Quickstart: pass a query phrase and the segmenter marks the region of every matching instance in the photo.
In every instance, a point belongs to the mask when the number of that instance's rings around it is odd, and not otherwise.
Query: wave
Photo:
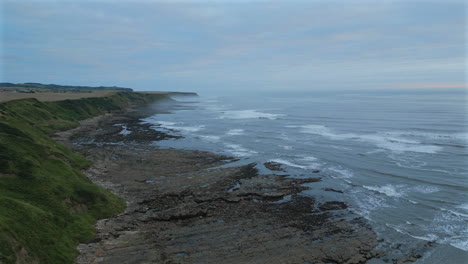
[[[462,205],[457,206],[458,208],[463,209],[467,211],[468,211],[468,203],[463,203],[465,204],[460,204]]]
[[[183,123],[179,122],[164,121],[158,120],[157,116],[150,116],[150,117],[142,119],[141,120],[140,124],[151,124],[156,126],[150,127],[153,129],[164,128],[164,129],[180,131],[185,132],[196,132],[204,129],[206,127],[203,125],[188,126]]]
[[[394,197],[398,198],[406,196],[407,193],[411,192],[415,192],[427,194],[436,192],[440,190],[439,188],[432,186],[420,186],[412,187],[405,185],[401,184],[397,185],[387,184],[386,185],[380,186],[361,186],[364,188],[368,190],[383,194],[389,197]]]
[[[257,152],[252,150],[247,149],[240,145],[234,144],[225,144],[225,145],[229,150],[227,151],[234,155],[240,157],[245,157],[257,154]]]
[[[166,126],[164,127],[169,126],[173,126],[179,123],[167,121],[156,121],[155,123],[160,125],[162,126]]]
[[[467,188],[464,186],[441,182],[443,181],[437,181],[429,180],[425,178],[413,178],[409,176],[405,175],[402,175],[386,172],[381,171],[369,168],[362,168],[366,171],[373,173],[379,174],[385,176],[407,180],[408,180],[424,184],[428,184],[435,185],[443,187],[447,187],[462,191],[467,191]]]
[[[280,117],[285,116],[281,114],[275,114],[260,112],[256,110],[232,110],[230,111],[226,111],[222,112],[222,115],[218,118],[225,119],[269,119],[274,120],[272,119],[277,119]]]
[[[405,194],[400,190],[396,190],[401,188],[398,187],[400,186],[395,186],[388,184],[380,187],[372,186],[362,186],[366,189],[383,194],[384,194],[390,197],[401,197]]]
[[[451,241],[444,240],[443,242],[449,242],[449,244],[459,249],[466,251],[468,251],[468,239],[464,238],[462,238],[456,241],[452,241],[454,240],[452,238]]]
[[[187,126],[182,123],[171,122],[165,121],[157,121],[157,125],[158,123],[162,128],[179,131],[186,132],[196,132],[201,130],[205,128],[205,126],[203,125]]]
[[[226,135],[230,135],[232,136],[239,135],[243,135],[245,131],[242,129],[230,129],[227,133],[226,131]]]
[[[128,135],[132,133],[132,131],[128,130],[127,126],[123,125],[122,126],[122,130],[118,133],[121,135]]]
[[[364,217],[369,220],[371,220],[370,216],[372,211],[377,210],[384,208],[389,207],[384,198],[380,196],[370,195],[366,192],[362,190],[356,189],[350,189],[350,193],[353,197],[354,203],[357,205],[350,208],[354,211],[354,212]]]
[[[432,241],[436,241],[440,238],[438,236],[432,233],[429,233],[425,235],[417,236],[419,235],[414,235],[402,229],[402,228],[395,225],[386,223],[385,225],[390,228],[402,234],[404,234],[420,240],[429,241],[434,242]]]
[[[330,167],[325,170],[330,171],[333,173],[332,179],[333,178],[338,178],[342,179],[351,178],[354,176],[354,173],[351,171],[347,169],[340,167]]]
[[[299,160],[308,161],[315,161],[318,159],[312,156],[305,156],[307,157],[303,157]]]
[[[468,218],[468,214],[462,213],[452,210],[444,208],[440,208],[441,211],[444,211],[449,213],[450,214],[461,217]]]
[[[291,162],[287,160],[281,159],[271,159],[270,161],[286,165],[292,167],[300,168],[301,169],[316,169],[320,167],[320,164],[316,163],[311,163],[308,165],[302,165]]]
[[[409,131],[394,131],[386,132],[386,134],[399,136],[416,137],[428,139],[439,140],[457,140],[462,141],[466,143],[468,143],[468,133],[462,132],[444,133],[440,132],[440,133],[429,132],[415,131],[411,130]]]
[[[426,230],[430,232],[434,231],[444,234],[444,238],[442,238],[439,242],[451,245],[465,251],[468,251],[468,229],[466,229],[466,223],[467,219],[466,215],[452,214],[454,213],[448,214],[443,210],[439,214],[435,216],[432,220],[430,225],[426,227]]]
[[[436,153],[444,148],[440,146],[428,145],[423,145],[420,141],[394,136],[389,136],[388,132],[369,134],[360,134],[362,135],[351,133],[338,133],[328,127],[321,125],[304,125],[300,126],[286,126],[293,128],[300,128],[302,133],[314,134],[329,138],[333,140],[355,140],[370,143],[380,148],[399,153],[406,152],[412,152],[427,153],[431,154]]]
[[[210,142],[216,142],[220,141],[221,137],[220,136],[210,135],[198,135],[197,137],[203,140]]]
[[[443,238],[439,237],[442,235],[437,235],[432,232],[422,235],[417,235],[410,233],[412,232],[407,231],[402,227],[387,223],[386,226],[402,234],[407,235],[416,239],[433,242],[437,242],[443,244],[449,244],[455,247],[464,251],[468,251],[468,240],[463,236],[457,236],[453,234],[454,236]],[[445,225],[438,226],[435,230],[439,231],[440,229],[445,230],[449,230],[453,228],[453,226],[445,224]],[[433,228],[432,225],[428,230]],[[410,223],[407,225],[414,225]]]

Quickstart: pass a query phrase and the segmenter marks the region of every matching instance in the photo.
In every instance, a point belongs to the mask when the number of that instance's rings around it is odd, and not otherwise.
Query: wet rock
[[[264,166],[270,170],[275,171],[286,171],[282,168],[282,164],[276,162],[270,161],[269,162],[265,162],[264,165]]]
[[[296,184],[301,184],[308,183],[317,182],[321,181],[321,178],[305,178],[303,179],[295,179],[292,181]]]
[[[323,188],[324,191],[334,192],[341,193],[345,193],[341,190],[339,190],[331,188]]]
[[[80,254],[75,261],[80,264],[99,263],[273,263],[327,263],[361,263],[366,261],[377,244],[375,234],[361,220],[345,221],[328,212],[314,210],[315,199],[298,194],[308,188],[302,184],[320,181],[320,178],[293,179],[280,175],[260,175],[253,164],[237,167],[218,167],[233,159],[206,152],[156,148],[149,144],[150,137],[145,128],[126,118],[126,128],[133,133],[113,137],[97,136],[112,132],[117,133],[121,128],[112,126],[116,122],[102,122],[101,129],[90,129],[77,136],[73,147],[95,163],[85,172],[92,181],[114,192],[126,200],[127,208],[125,212],[112,218],[98,221],[96,238],[91,243],[79,245]],[[346,205],[340,202],[327,202],[318,207],[323,211],[345,209]],[[282,170],[281,163],[264,165],[271,170]],[[101,144],[86,144],[97,139],[102,140]],[[149,185],[146,178],[155,181]],[[124,144],[114,144],[121,141],[122,136]]]
[[[142,222],[155,221],[163,221],[182,220],[199,217],[200,216],[207,216],[207,208],[201,208],[191,205],[185,205],[185,206],[168,209],[169,210],[159,211],[149,210],[141,217],[136,219]]]
[[[348,208],[348,207],[344,202],[334,201],[330,201],[332,202],[327,202],[323,204],[319,205],[319,209],[322,211],[339,210],[340,210]]]

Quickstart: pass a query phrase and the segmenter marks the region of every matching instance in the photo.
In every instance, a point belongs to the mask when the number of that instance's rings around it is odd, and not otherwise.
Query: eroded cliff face
[[[81,253],[77,259],[77,263],[359,263],[382,253],[373,250],[377,243],[373,231],[358,217],[346,210],[346,205],[341,203],[316,204],[316,200],[297,194],[306,188],[302,183],[319,181],[318,175],[308,179],[294,179],[281,175],[259,175],[253,164],[239,167],[225,166],[231,158],[205,152],[162,149],[149,145],[148,138],[165,139],[168,135],[153,130],[128,115],[113,120],[107,118],[96,130],[91,123],[81,129],[69,144],[94,162],[86,173],[94,182],[112,190],[127,201],[127,208],[124,213],[112,218],[99,221],[97,225],[98,232],[94,242],[78,246]],[[122,124],[133,133],[126,135],[120,134]],[[65,135],[60,139],[66,143],[69,136]]]
[[[93,238],[95,233],[93,226],[97,219],[112,216],[123,210],[125,206],[123,200],[93,183],[80,171],[92,164],[82,156],[50,138],[49,135],[57,131],[77,127],[79,120],[113,111],[118,111],[134,104],[143,104],[167,97],[163,95],[149,95],[126,92],[120,92],[107,97],[51,102],[41,102],[35,99],[28,99],[11,101],[0,104],[0,263],[71,263],[76,255],[76,244]]]

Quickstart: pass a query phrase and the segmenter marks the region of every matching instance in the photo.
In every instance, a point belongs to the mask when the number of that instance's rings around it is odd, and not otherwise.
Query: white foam
[[[171,127],[175,130],[190,132],[196,132],[201,130],[205,128],[205,126],[203,125],[200,125],[196,126],[177,126]]]
[[[385,203],[385,200],[381,197],[369,195],[361,190],[357,189],[353,189],[352,188],[351,193],[354,197],[355,202],[357,206],[353,207],[352,206],[352,210],[359,214],[367,219],[370,219],[370,215],[372,211],[377,210],[384,208],[389,206]]]
[[[453,210],[442,208],[439,209],[442,211],[444,211],[449,213],[455,216],[461,217],[464,218],[468,218],[468,214],[458,212]]]
[[[234,110],[230,111],[224,111],[220,117],[222,119],[276,119],[285,115],[279,114],[275,114],[260,112],[256,110]]]
[[[286,165],[292,167],[296,167],[302,169],[314,169],[319,167],[320,166],[319,164],[315,164],[303,165],[298,164],[282,159],[272,159],[270,161]]]
[[[444,234],[444,238],[439,242],[451,245],[465,251],[468,251],[468,230],[466,227],[467,215],[454,213],[453,211],[446,209],[440,211],[434,218],[431,222],[425,229],[430,232],[439,232]],[[448,210],[450,213],[446,213]]]
[[[214,112],[219,112],[225,109],[223,106],[215,105],[206,105],[205,108],[206,110]]]
[[[245,131],[242,129],[231,129],[225,134],[233,136],[238,135],[243,135]]]
[[[306,157],[301,158],[301,160],[306,161],[315,161],[318,159],[312,156],[308,156]]]
[[[290,125],[292,126],[287,126],[285,127],[296,128],[300,128],[300,131],[303,133],[315,134],[319,135],[333,139],[340,140],[355,138],[358,138],[358,136],[354,134],[339,134],[335,133],[330,129],[325,126],[321,125],[316,125],[310,124],[312,125],[306,125],[296,126]]]
[[[354,176],[353,172],[347,169],[346,169],[339,167],[330,167],[326,170],[333,172],[332,178],[350,178]]]
[[[201,130],[205,128],[205,125],[187,126],[182,123],[178,123],[165,121],[157,121],[157,123],[161,125],[163,128],[180,131],[185,132],[196,132]]]
[[[363,135],[359,137],[360,140],[368,142],[373,144],[380,148],[390,150],[398,153],[407,152],[432,153],[437,153],[443,148],[439,146],[427,145],[421,145],[419,142],[400,138],[388,138],[383,135],[377,134],[371,135]]]
[[[415,137],[427,139],[438,140],[456,140],[463,141],[468,144],[468,133],[464,132],[452,133],[437,133],[431,132],[411,131],[391,131],[385,133],[389,135],[404,136]]]
[[[232,192],[240,188],[241,186],[242,185],[238,182],[237,184],[236,182],[236,185],[232,187],[232,188],[227,191],[228,192]]]
[[[282,145],[281,147],[286,150],[292,150],[295,149],[291,146],[288,146]]]
[[[366,152],[366,154],[374,154],[384,152],[384,150],[382,149],[378,149],[374,150]]]
[[[188,126],[183,123],[179,123],[170,121],[164,121],[158,120],[157,116],[151,116],[140,120],[142,120],[141,124],[151,124],[155,125],[150,128],[157,130],[160,127],[156,126],[157,125],[158,125],[163,128],[173,130],[184,132],[196,132],[201,130],[205,128],[205,126],[203,125]]]
[[[301,126],[286,126],[293,128],[301,128],[301,132],[310,134],[314,134],[329,138],[333,140],[357,140],[370,143],[380,148],[390,150],[398,153],[405,152],[436,153],[443,148],[439,146],[427,145],[423,145],[418,141],[416,140],[399,137],[394,134],[390,137],[388,132],[371,134],[364,134],[360,135],[352,133],[338,133],[327,127],[322,125],[303,125]]]
[[[158,121],[156,122],[162,126],[173,126],[177,124],[178,123],[166,121]]]
[[[440,189],[434,186],[418,186],[413,188],[413,190],[417,192],[427,194],[436,192],[440,191]]]
[[[430,233],[423,235],[414,235],[410,233],[395,225],[386,223],[386,226],[391,228],[395,230],[400,233],[411,236],[412,237],[420,240],[429,241],[435,241],[439,238],[436,234]]]
[[[396,186],[388,184],[387,185],[381,186],[380,187],[376,186],[362,186],[365,188],[369,190],[384,194],[390,197],[401,197],[405,194],[404,193],[399,186]]]
[[[436,241],[438,238],[438,236],[434,234],[430,233],[425,235],[426,236],[420,236],[412,235],[406,232],[406,234],[407,234],[414,238],[427,241]]]
[[[257,154],[257,152],[245,148],[240,145],[234,144],[225,144],[226,147],[230,149],[229,152],[236,156],[243,157],[250,156],[254,154]]]
[[[128,135],[132,133],[132,131],[128,130],[127,127],[128,126],[122,125],[122,129],[119,133],[119,134],[124,135]]]
[[[457,240],[459,241],[452,242],[449,244],[459,249],[466,251],[468,251],[468,239],[464,238],[466,239]]]
[[[468,203],[463,203],[465,204],[462,204],[458,206],[457,207],[461,209],[467,210],[468,212]]]
[[[383,186],[362,186],[365,188],[369,190],[383,194],[390,197],[397,197],[397,198],[406,196],[407,193],[411,193],[415,192],[427,194],[432,193],[439,191],[439,188],[432,186],[418,186],[414,187],[400,184],[401,185],[395,185],[387,184]],[[412,203],[417,204],[417,202],[411,200],[407,200]]]
[[[418,157],[410,155],[400,155],[400,153],[398,153],[394,152],[387,156],[390,158],[394,160],[396,165],[403,168],[420,169],[428,164],[426,162],[418,159],[423,159],[420,157]]]
[[[276,204],[280,204],[288,202],[292,200],[292,195],[288,195],[284,196],[281,200],[279,200],[271,203]]]
[[[143,119],[142,118],[140,124],[156,124],[164,121],[158,121],[158,119],[156,115],[153,115],[155,116],[151,116]]]
[[[221,138],[219,136],[211,135],[199,135],[197,136],[203,140],[210,142],[218,142]]]

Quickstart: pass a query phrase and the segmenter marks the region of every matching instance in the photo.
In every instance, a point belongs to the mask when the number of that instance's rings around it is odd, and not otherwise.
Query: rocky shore
[[[87,119],[76,129],[55,134],[55,139],[71,147],[93,161],[93,165],[84,172],[94,182],[109,189],[125,199],[127,206],[125,212],[115,217],[99,221],[97,225],[97,234],[94,240],[78,246],[80,253],[75,263],[362,263],[383,253],[375,250],[377,243],[375,234],[362,219],[346,210],[346,204],[338,202],[319,204],[311,198],[298,194],[306,188],[301,184],[318,181],[318,177],[298,179],[276,174],[260,175],[253,164],[237,167],[223,166],[234,159],[201,151],[190,151],[159,148],[151,144],[153,141],[176,137],[151,129],[149,124],[141,124],[138,120],[144,114],[139,110]],[[272,169],[279,169],[276,164],[272,164]]]

